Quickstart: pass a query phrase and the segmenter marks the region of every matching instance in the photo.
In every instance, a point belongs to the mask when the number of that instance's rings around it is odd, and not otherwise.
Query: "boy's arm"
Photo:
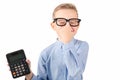
[[[80,78],[78,79],[82,78],[82,74],[84,71],[86,63],[88,52],[89,47],[87,43],[85,42],[84,44],[83,42],[77,50],[74,46],[69,49],[64,52],[66,52],[64,56],[66,67],[67,65],[68,74],[70,78],[71,76],[71,79],[76,79]]]
[[[48,74],[47,76],[46,66],[46,62],[45,62],[47,58],[45,54],[45,53],[45,51],[44,51],[40,54],[44,54],[45,55],[41,55],[39,58],[38,64],[37,75],[37,76],[33,74],[32,80],[49,80],[47,78]]]
[[[33,76],[33,75],[32,71],[31,73],[25,76],[25,80],[31,80]]]
[[[44,55],[45,56],[41,56],[39,57],[38,66],[38,70],[37,68],[38,74],[36,76],[33,72],[32,74],[32,70],[31,73],[25,76],[25,80],[47,80],[47,75],[45,63],[46,59],[45,61],[46,56]],[[30,62],[28,61],[27,62],[30,66]],[[43,52],[42,53],[43,55]]]

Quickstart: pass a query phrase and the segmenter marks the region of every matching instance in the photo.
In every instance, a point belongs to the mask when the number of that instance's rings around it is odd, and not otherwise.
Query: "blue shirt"
[[[78,40],[73,38],[70,43],[64,44],[58,40],[54,43],[49,46],[45,49],[44,49],[40,55],[40,57],[38,63],[38,74],[37,76],[33,75],[32,80],[83,80],[83,76],[82,75],[85,69],[86,62],[87,58],[88,52],[89,47],[87,42],[85,41]]]

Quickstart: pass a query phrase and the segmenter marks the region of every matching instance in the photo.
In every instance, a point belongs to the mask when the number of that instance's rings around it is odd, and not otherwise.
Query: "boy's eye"
[[[72,24],[77,25],[78,24],[78,20],[70,20],[70,24]]]
[[[67,22],[64,20],[58,20],[57,23],[60,24],[65,24]]]

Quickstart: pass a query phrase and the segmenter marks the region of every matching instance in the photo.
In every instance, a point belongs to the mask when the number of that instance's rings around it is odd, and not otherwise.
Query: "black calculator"
[[[26,57],[23,49],[22,49],[12,52],[6,54],[6,56],[8,63],[10,67],[11,73],[13,77],[13,78],[17,78],[21,76],[23,76],[30,73],[30,70],[28,65],[26,61]]]

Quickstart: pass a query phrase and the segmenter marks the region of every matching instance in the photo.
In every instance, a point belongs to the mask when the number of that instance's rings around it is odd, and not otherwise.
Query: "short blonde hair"
[[[78,12],[76,6],[74,4],[70,3],[63,3],[59,5],[54,9],[52,17],[53,19],[55,17],[55,13],[59,10],[64,9],[71,9],[76,11],[78,17]]]

